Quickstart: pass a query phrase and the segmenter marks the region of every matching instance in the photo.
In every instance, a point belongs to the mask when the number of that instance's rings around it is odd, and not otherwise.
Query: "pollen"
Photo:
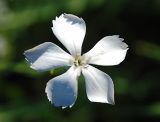
[[[73,64],[77,67],[81,66],[85,66],[86,64],[85,58],[82,56],[76,56],[74,59]]]

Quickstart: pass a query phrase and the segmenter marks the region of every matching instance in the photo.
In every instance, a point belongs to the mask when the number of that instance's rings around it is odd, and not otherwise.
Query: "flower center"
[[[85,66],[86,64],[85,58],[82,56],[76,56],[74,59],[73,64],[77,67],[81,66]]]

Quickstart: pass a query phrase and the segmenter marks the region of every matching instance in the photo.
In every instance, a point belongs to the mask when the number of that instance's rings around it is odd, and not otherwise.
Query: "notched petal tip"
[[[63,16],[68,22],[72,22],[72,24],[76,24],[77,23],[82,24],[84,22],[83,19],[80,18],[72,14],[64,14],[64,16]]]
[[[71,108],[72,108],[74,104],[73,104],[69,106],[61,106],[62,109]],[[54,103],[53,102],[53,104],[54,104]]]
[[[28,62],[30,61],[26,58],[24,59]],[[31,61],[30,64],[32,64]],[[24,53],[24,55],[25,55],[25,54]]]
[[[67,106],[62,106],[62,110],[63,109],[67,108]]]
[[[129,49],[127,44],[124,42],[123,43],[124,39],[125,38],[119,38],[119,36],[117,36],[117,40],[121,41],[121,44],[120,45],[122,49],[126,50],[127,49],[128,50]]]
[[[119,45],[120,48],[124,50],[128,50],[129,49],[127,44],[124,42],[123,43],[124,39],[125,38],[120,38],[120,36],[118,35],[114,35],[112,36],[108,36],[103,38],[107,38],[114,42],[116,42],[115,45],[117,42],[117,47]]]
[[[51,90],[52,92],[51,83],[49,81],[46,85],[45,92],[49,101],[52,103],[50,104],[53,104],[52,99],[52,95]],[[48,87],[47,88],[47,86],[48,86]]]
[[[127,44],[123,42],[121,42],[121,45],[120,45],[123,50],[128,50],[129,49]]]
[[[85,23],[83,19],[76,16],[72,14],[68,14],[64,13],[65,14],[61,14],[58,18],[57,16],[55,20],[52,20],[53,26],[55,23],[55,22],[63,20],[64,22],[64,20],[70,23],[71,24],[84,24]]]
[[[27,50],[26,49],[23,53],[23,55],[24,55],[26,60],[28,61],[27,56],[27,55],[30,51],[31,49]]]

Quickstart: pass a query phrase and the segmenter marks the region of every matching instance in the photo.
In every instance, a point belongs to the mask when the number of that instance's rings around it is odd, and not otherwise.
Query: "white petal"
[[[105,37],[98,42],[90,51],[83,55],[88,59],[88,63],[90,64],[103,65],[116,65],[120,63],[124,60],[128,49],[128,45],[126,43],[122,42],[125,39],[119,38],[119,36],[115,35],[113,36],[109,36]]]
[[[51,101],[51,103],[58,107],[59,106],[63,107],[61,108],[69,107],[67,106],[71,107],[73,106],[76,100],[77,96],[77,70],[73,67],[71,67],[67,72],[50,80],[47,84],[45,91],[47,94],[47,98],[48,96],[49,101]]]
[[[35,47],[24,52],[25,57],[26,55],[26,60],[30,62],[31,64],[31,68],[32,68],[39,71],[44,71],[49,70],[56,67],[65,66],[70,66],[70,61],[72,58],[69,54],[62,50],[61,48],[54,44],[50,42],[46,42],[44,43],[39,45]]]
[[[53,21],[53,25],[52,29],[55,35],[59,40],[68,50],[72,55],[81,55],[81,49],[83,41],[86,31],[86,27],[85,23],[83,19],[71,14],[63,14],[58,18],[57,16],[55,21],[54,19]]]
[[[114,87],[113,82],[109,75],[108,75],[101,71],[91,66],[89,66],[87,67],[83,69],[82,68],[82,72],[85,78],[86,89],[87,95],[89,100],[93,102],[98,102],[105,103],[114,104]]]

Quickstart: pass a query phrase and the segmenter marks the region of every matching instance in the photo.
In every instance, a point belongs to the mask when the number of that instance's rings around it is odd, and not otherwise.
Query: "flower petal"
[[[85,78],[86,90],[88,98],[91,102],[98,102],[105,103],[114,104],[114,87],[113,82],[109,75],[108,75],[101,71],[89,65],[89,66],[83,69],[82,68],[82,72]]]
[[[120,63],[124,60],[128,49],[128,45],[125,43],[121,41],[125,40],[121,38],[118,37],[120,36],[115,35],[113,36],[107,36],[100,40],[90,51],[83,55],[88,59],[88,63],[90,64],[103,65],[116,65]]]
[[[31,68],[32,68],[39,71],[44,71],[49,70],[56,67],[65,66],[70,66],[70,61],[72,58],[69,54],[62,50],[61,48],[54,44],[50,42],[46,42],[44,43],[39,45],[35,47],[24,52],[25,57],[26,55],[26,60],[30,62],[31,64]]]
[[[63,107],[61,108],[69,107],[67,106],[71,107],[73,106],[76,100],[77,96],[77,70],[73,67],[71,67],[67,72],[50,80],[47,84],[45,91],[47,94],[47,98],[48,96],[49,101],[51,101],[51,103],[58,107],[61,106]]]
[[[55,35],[59,40],[68,50],[72,55],[81,55],[81,49],[83,41],[86,31],[86,27],[85,23],[83,19],[71,14],[63,14],[59,17],[56,17],[56,20],[53,20],[53,25],[52,29]]]

